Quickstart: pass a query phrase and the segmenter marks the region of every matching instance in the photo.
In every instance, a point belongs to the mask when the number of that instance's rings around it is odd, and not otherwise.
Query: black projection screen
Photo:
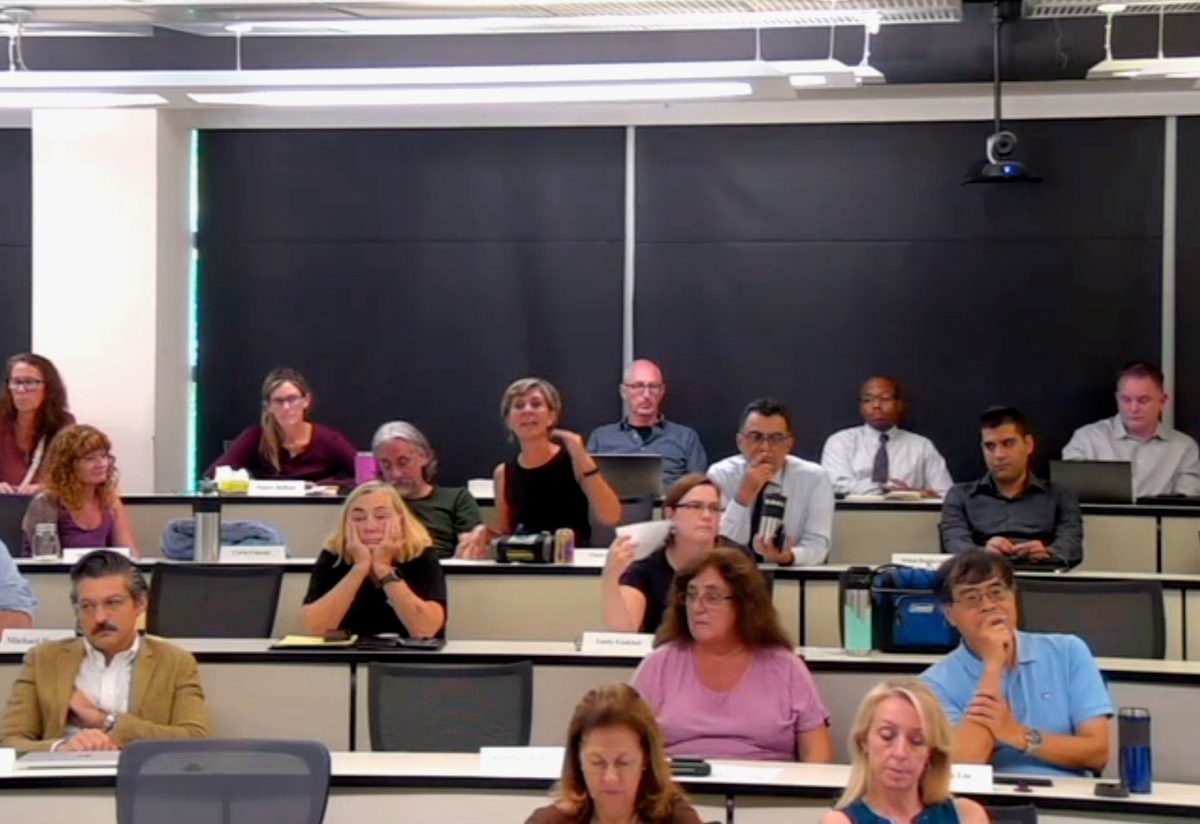
[[[1178,126],[1177,224],[1176,267],[1177,298],[1176,327],[1176,426],[1195,437],[1200,437],[1200,117],[1179,118]]]
[[[910,426],[935,439],[957,480],[982,475],[976,423],[980,410],[999,401],[1020,405],[1032,419],[1040,442],[1040,465],[1057,454],[1075,426],[1113,413],[1111,372],[1128,358],[1158,359],[1160,349],[1163,120],[1028,121],[1012,125],[1021,138],[1021,155],[1046,181],[1037,185],[959,186],[969,162],[981,158],[990,124],[964,123],[640,128],[637,139],[637,278],[635,328],[638,354],[663,362],[671,385],[668,414],[697,426],[714,459],[731,452],[738,410],[746,400],[765,394],[781,397],[795,411],[799,455],[816,460],[828,434],[858,422],[857,385],[870,373],[897,375],[911,400]]]
[[[565,425],[583,432],[619,414],[623,265],[625,136],[622,129],[481,129],[477,130],[335,130],[205,131],[200,134],[199,465],[204,467],[220,453],[222,443],[259,418],[259,384],[270,367],[290,364],[310,377],[317,397],[314,418],[339,428],[364,450],[376,425],[387,419],[405,418],[423,428],[440,454],[440,479],[451,484],[490,474],[495,463],[511,452],[498,414],[501,393],[510,380],[534,373],[554,381],[566,396]]]
[[[31,255],[32,199],[31,133],[28,129],[0,129],[0,190],[4,195],[0,200],[0,350],[5,358],[12,354],[28,351],[31,345],[31,292],[32,262]]]

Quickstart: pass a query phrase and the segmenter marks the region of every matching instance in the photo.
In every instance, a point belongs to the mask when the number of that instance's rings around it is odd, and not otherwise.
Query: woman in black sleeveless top
[[[613,525],[619,520],[621,509],[619,500],[602,476],[579,434],[555,428],[562,409],[561,396],[553,385],[541,378],[524,378],[511,384],[504,394],[501,405],[502,417],[521,448],[518,455],[495,468],[494,478],[501,533],[505,534],[547,532],[566,527],[574,530],[576,546],[588,546],[590,542],[589,503],[598,524]]]

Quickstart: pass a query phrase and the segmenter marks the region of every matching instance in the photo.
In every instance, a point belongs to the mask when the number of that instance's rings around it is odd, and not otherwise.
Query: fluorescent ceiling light
[[[748,82],[718,82],[618,84],[594,85],[553,85],[535,86],[333,90],[293,90],[220,93],[192,93],[187,96],[195,102],[205,105],[233,105],[287,107],[352,107],[422,105],[447,105],[643,101],[722,98],[749,96],[754,90]]]
[[[167,100],[160,95],[143,93],[91,92],[57,91],[18,92],[0,91],[0,109],[57,109],[80,108],[112,108],[142,106],[153,106],[166,104]]]
[[[1102,3],[1096,7],[1096,11],[1102,14],[1118,14],[1123,12],[1127,9],[1127,5],[1124,3]]]
[[[1200,77],[1200,56],[1194,57],[1109,59],[1100,61],[1087,72],[1087,79],[1127,79],[1144,80],[1189,79],[1193,77]]]

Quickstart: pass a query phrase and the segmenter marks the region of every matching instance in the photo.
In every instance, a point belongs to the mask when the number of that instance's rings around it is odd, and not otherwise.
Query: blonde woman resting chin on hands
[[[321,634],[341,629],[363,636],[393,633],[403,637],[429,638],[443,635],[446,621],[446,588],[444,576],[427,530],[411,513],[398,492],[391,485],[378,481],[360,485],[346,498],[337,528],[327,539],[317,559],[301,613],[306,631]]]

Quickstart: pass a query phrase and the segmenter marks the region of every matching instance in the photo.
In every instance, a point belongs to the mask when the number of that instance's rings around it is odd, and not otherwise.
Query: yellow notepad
[[[327,647],[333,648],[338,647],[350,647],[357,643],[359,637],[353,634],[343,639],[331,640],[319,635],[287,635],[272,645],[271,649],[282,648]]]

